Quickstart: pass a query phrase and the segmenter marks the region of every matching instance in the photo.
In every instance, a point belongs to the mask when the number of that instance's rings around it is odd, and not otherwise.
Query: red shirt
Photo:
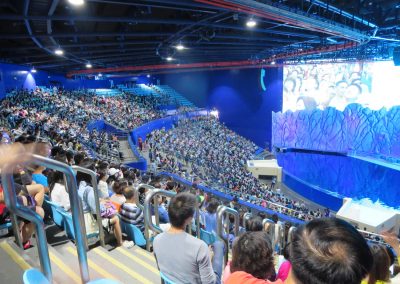
[[[273,282],[256,278],[250,274],[243,271],[238,271],[233,273],[232,273],[225,283],[226,284],[282,284],[284,283],[280,280]]]

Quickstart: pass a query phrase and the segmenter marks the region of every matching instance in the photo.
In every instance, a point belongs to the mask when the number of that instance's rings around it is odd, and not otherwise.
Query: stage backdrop
[[[386,62],[347,63],[311,65],[290,65],[284,67],[283,113],[273,113],[273,145],[277,146],[340,152],[354,152],[364,155],[381,155],[389,157],[400,157],[400,79],[400,67],[394,66],[393,62],[385,61]]]
[[[160,79],[161,83],[171,86],[198,106],[208,108],[216,108],[219,112],[219,119],[231,129],[254,142],[259,146],[264,148],[266,144],[271,142],[271,127],[272,111],[280,111],[282,107],[282,80],[283,72],[282,68],[271,68],[263,70],[258,68],[250,69],[219,71],[198,72],[171,74],[161,75]]]
[[[331,107],[324,110],[306,110],[293,112],[277,113],[273,113],[273,145],[277,146],[307,149],[341,152],[351,152],[363,155],[375,155],[377,154],[392,157],[400,157],[400,106],[393,107],[388,110],[384,108],[378,111],[371,110],[358,104],[352,104],[347,106],[343,112]]]

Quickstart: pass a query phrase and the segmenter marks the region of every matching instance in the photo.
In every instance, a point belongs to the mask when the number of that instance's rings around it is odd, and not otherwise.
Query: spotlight
[[[54,52],[55,54],[60,56],[64,54],[64,51],[60,49],[56,49]]]
[[[247,21],[246,24],[247,27],[252,28],[256,26],[257,24],[257,22],[253,19],[251,19]]]
[[[174,59],[171,57],[167,57],[166,60],[168,61],[172,61]]]
[[[277,62],[273,61],[272,60],[271,65],[275,65],[276,63]]]
[[[34,67],[31,69],[31,73],[36,73],[37,71]]]
[[[103,76],[100,72],[98,75],[98,77],[102,77]]]
[[[86,64],[86,68],[92,68],[92,64],[88,63]]]
[[[174,47],[178,50],[180,50],[180,51],[185,49],[185,48],[181,43],[176,46]]]
[[[69,0],[69,3],[76,6],[80,6],[84,4],[84,0]]]
[[[149,74],[147,74],[147,78],[150,78],[152,76]]]

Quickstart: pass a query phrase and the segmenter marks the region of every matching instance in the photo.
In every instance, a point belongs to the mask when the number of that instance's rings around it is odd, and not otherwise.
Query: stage
[[[337,212],[342,207],[344,198],[348,197],[356,201],[368,199],[373,203],[379,203],[385,206],[396,209],[400,208],[400,166],[396,163],[391,163],[387,161],[373,157],[353,155],[346,155],[346,153],[340,153],[317,151],[309,151],[302,149],[292,149],[287,149],[283,152],[276,152],[278,163],[283,169],[282,181],[290,188],[307,199]]]

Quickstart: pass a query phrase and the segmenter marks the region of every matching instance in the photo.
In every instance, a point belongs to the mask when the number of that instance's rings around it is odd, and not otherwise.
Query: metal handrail
[[[247,221],[251,219],[253,215],[251,212],[246,212],[245,214],[244,212],[243,218],[243,222],[242,227],[246,229],[247,227],[246,225]]]
[[[224,239],[226,250],[225,248],[224,265],[226,265],[228,260],[229,252],[228,238],[229,232],[228,233],[224,235],[223,225],[224,221],[223,219],[224,215],[230,215],[234,216],[234,234],[236,238],[239,234],[239,225],[240,221],[239,218],[239,214],[236,210],[226,206],[219,206],[217,210],[217,234],[223,241]],[[228,229],[229,227],[229,222],[228,224]]]
[[[35,224],[37,237],[39,258],[42,271],[50,282],[52,282],[52,274],[47,241],[43,221],[39,216],[31,210],[17,203],[14,181],[12,173],[14,168],[17,164],[22,164],[18,161],[26,160],[45,167],[50,168],[63,173],[66,177],[67,185],[69,189],[69,195],[76,239],[78,257],[80,265],[80,272],[83,283],[89,282],[90,279],[89,274],[87,257],[84,245],[84,227],[82,209],[80,205],[80,199],[78,195],[75,175],[72,168],[63,163],[37,155],[29,154],[23,154],[18,156],[15,162],[7,164],[3,167],[1,175],[2,177],[2,183],[4,190],[5,203],[10,212],[23,218]]]
[[[76,172],[81,172],[90,175],[91,178],[91,182],[94,194],[95,199],[96,219],[99,231],[99,235],[100,243],[102,247],[105,247],[104,231],[103,231],[101,214],[100,205],[100,201],[98,189],[97,176],[95,172],[89,169],[78,166],[72,166],[73,170]],[[83,214],[82,216],[82,220],[84,223]],[[85,238],[86,242],[86,245],[87,244],[87,238]],[[86,246],[87,250],[88,249],[87,245]]]
[[[145,228],[146,248],[149,252],[150,250],[150,230],[158,234],[164,232],[158,227],[153,224],[151,216],[152,216],[151,211],[152,206],[151,201],[157,196],[163,196],[171,198],[175,196],[177,194],[176,193],[168,191],[155,189],[146,195],[144,206],[144,218]],[[154,212],[158,212],[158,208],[154,208]]]
[[[293,227],[290,227],[288,232],[287,243],[291,243],[293,241],[293,237],[296,231],[297,231],[297,227],[291,226]]]
[[[275,239],[275,226],[276,224],[270,219],[266,218],[262,220],[263,230],[267,231],[268,234],[271,240],[271,243],[273,243]],[[266,223],[267,224],[269,224],[268,230],[265,230]]]
[[[139,196],[139,189],[142,188],[148,189],[152,191],[156,190],[156,188],[150,185],[146,184],[140,184],[136,186],[135,186],[133,190],[134,190],[134,196],[137,207],[143,211],[144,211],[144,205],[140,203]]]

